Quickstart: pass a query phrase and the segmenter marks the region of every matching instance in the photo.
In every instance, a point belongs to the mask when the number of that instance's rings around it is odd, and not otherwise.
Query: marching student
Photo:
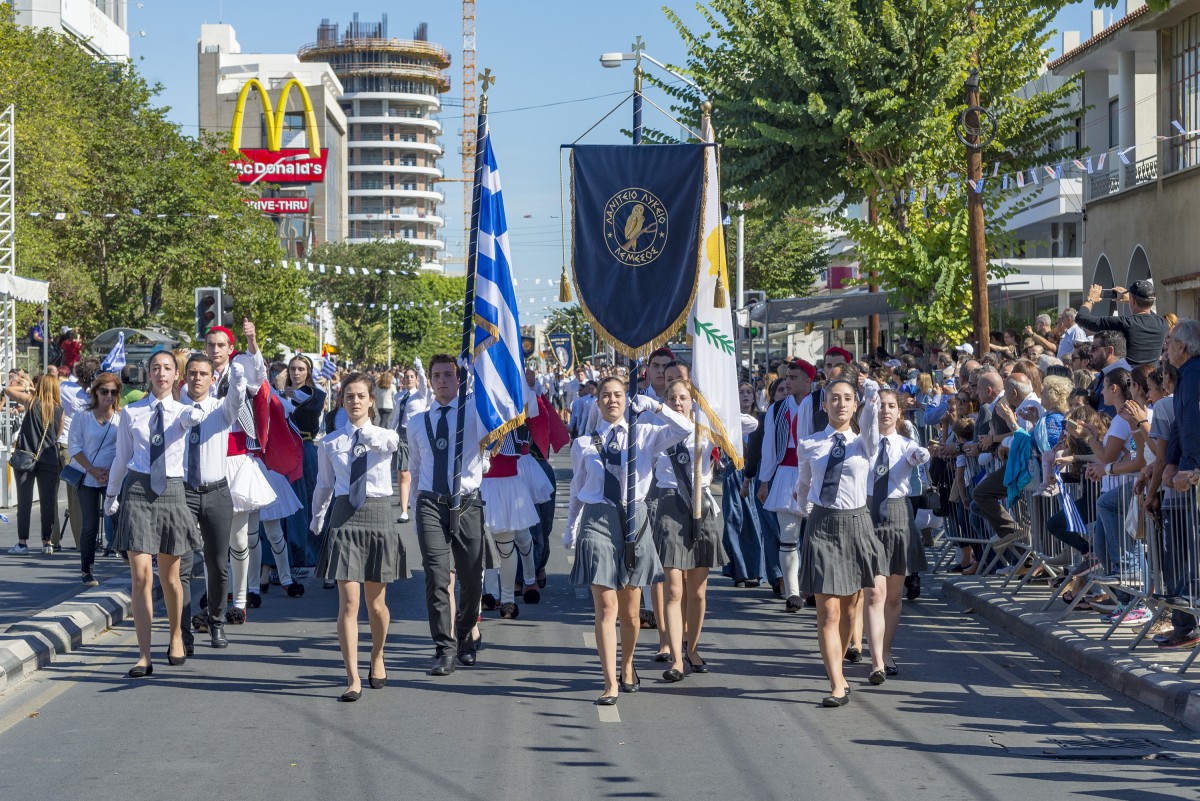
[[[233,607],[226,612],[227,623],[242,624],[246,621],[246,609],[260,606],[261,598],[258,592],[248,592],[250,532],[258,529],[256,512],[274,502],[276,495],[259,461],[249,455],[256,429],[249,396],[255,396],[268,378],[267,366],[258,348],[255,325],[248,319],[244,319],[243,332],[247,340],[246,353],[236,352],[233,333],[227,327],[215,326],[209,330],[205,340],[205,352],[212,359],[214,367],[214,383],[209,392],[222,399],[231,391],[230,364],[235,359],[242,365],[246,378],[248,394],[239,411],[228,438],[227,474],[233,509],[230,539],[230,557],[232,568]]]
[[[662,582],[663,574],[656,549],[645,537],[649,524],[645,503],[653,467],[653,456],[683,441],[692,430],[691,421],[643,394],[628,400],[623,380],[612,375],[598,381],[598,403],[602,420],[592,433],[574,440],[571,453],[573,473],[567,525],[563,540],[566,548],[577,548],[570,582],[577,586],[590,586],[595,610],[595,636],[604,678],[604,692],[595,703],[610,706],[617,702],[618,685],[623,692],[637,692],[641,685],[633,664],[638,633],[641,586]],[[638,415],[633,435],[636,440],[635,477],[636,539],[632,544],[626,541],[626,488],[630,433],[625,416],[627,402]],[[621,671],[618,683],[616,626],[619,615],[621,622]]]
[[[304,556],[296,560],[297,565],[308,567],[316,564],[315,540],[310,536],[309,529],[313,513],[312,503],[317,471],[318,450],[316,441],[320,433],[321,419],[327,396],[326,392],[315,384],[311,359],[302,354],[297,354],[289,361],[283,396],[291,404],[290,419],[300,434],[303,444],[303,475],[291,485],[303,507],[288,519],[288,539],[294,553]]]
[[[799,551],[803,527],[800,504],[795,495],[794,490],[799,468],[797,447],[799,442],[814,431],[814,425],[821,419],[803,401],[808,398],[816,372],[815,367],[806,361],[798,359],[789,364],[785,382],[789,396],[784,402],[774,404],[769,410],[765,424],[758,478],[760,482],[758,497],[764,508],[776,514],[779,524],[779,556],[783,585],[782,595],[785,599],[785,612],[796,613],[803,607],[799,586],[800,562]]]
[[[205,612],[192,616],[191,611],[191,580],[193,561],[193,551],[181,556],[180,567],[184,617],[196,632],[209,632],[212,648],[225,648],[228,644],[224,628],[229,586],[229,540],[231,527],[232,505],[226,469],[229,434],[245,398],[246,384],[244,372],[240,363],[229,366],[232,388],[223,400],[210,395],[213,378],[213,360],[204,353],[194,353],[185,363],[186,396],[181,401],[198,410],[204,417],[190,432],[185,445],[184,468],[184,484],[187,506],[198,524],[202,542],[207,590]],[[191,632],[185,628],[184,641],[190,648]]]
[[[479,492],[485,461],[479,446],[483,436],[483,426],[469,394],[466,411],[458,408],[459,378],[455,358],[442,352],[431,357],[429,371],[434,400],[429,409],[411,418],[408,430],[411,470],[417,480],[416,526],[426,584],[426,600],[431,636],[435,645],[435,660],[428,675],[445,676],[455,672],[456,662],[468,667],[476,664],[479,638],[472,635],[478,619],[484,567],[484,536],[482,506]],[[454,477],[457,421],[464,413],[458,510],[453,509]],[[450,583],[452,569],[460,590],[456,614],[451,610]]]
[[[427,409],[431,401],[432,396],[420,357],[414,357],[413,366],[405,369],[400,377],[401,389],[395,394],[393,425],[399,436],[399,447],[394,461],[398,479],[398,486],[401,511],[399,522],[404,523],[409,521],[411,484],[410,461],[408,441],[408,425],[415,415]]]
[[[183,479],[186,432],[203,418],[199,410],[178,402],[174,396],[177,368],[174,356],[168,350],[152,353],[147,365],[151,395],[123,409],[118,426],[116,452],[108,480],[105,512],[110,515],[121,512],[114,543],[117,550],[128,552],[132,581],[133,614],[139,651],[138,663],[128,671],[129,678],[140,678],[153,674],[151,643],[153,616],[152,585],[153,560],[157,554],[158,571],[169,622],[168,663],[177,666],[187,661],[181,630],[182,594],[179,573],[179,557],[200,546],[196,523],[185,502]]]
[[[347,688],[340,696],[341,702],[359,701],[362,683],[358,670],[358,615],[361,595],[365,595],[372,640],[368,682],[374,690],[385,686],[387,677],[383,653],[390,618],[385,595],[387,583],[408,576],[405,551],[391,518],[392,473],[391,457],[399,445],[396,432],[372,424],[370,417],[373,405],[373,382],[365,373],[350,373],[342,383],[342,402],[347,414],[347,424],[324,438],[320,444],[312,533],[324,535],[316,572],[325,580],[336,580],[339,593],[338,637],[347,677]]]
[[[841,668],[851,635],[851,608],[861,589],[875,586],[875,577],[887,574],[883,548],[875,533],[866,504],[870,473],[878,454],[880,439],[878,385],[873,381],[865,381],[863,405],[860,412],[855,383],[839,377],[826,385],[824,393],[829,423],[825,430],[801,441],[797,446],[798,468],[795,496],[807,516],[807,532],[801,564],[800,590],[816,595],[818,615],[818,641],[832,691],[821,703],[827,707],[844,706],[849,700],[849,691]],[[859,434],[851,430],[851,420],[859,413]]]
[[[913,439],[898,432],[897,425],[909,426],[901,417],[897,393],[889,388],[879,391],[879,449],[872,468],[868,494],[868,504],[877,537],[883,546],[887,576],[876,576],[874,587],[865,590],[867,635],[872,657],[872,671],[869,677],[872,684],[882,684],[887,676],[896,676],[900,672],[890,652],[902,610],[902,592],[907,575],[928,568],[909,495],[913,469],[928,462],[931,454]]]
[[[654,474],[657,486],[657,497],[652,524],[656,546],[666,577],[666,600],[664,613],[673,663],[662,675],[667,682],[683,680],[685,663],[694,673],[709,673],[708,665],[697,653],[706,609],[706,593],[709,571],[723,566],[728,560],[722,544],[722,520],[709,487],[712,479],[713,444],[702,434],[697,444],[694,429],[687,438],[659,453],[654,460]],[[681,416],[691,417],[694,389],[685,379],[676,379],[666,386],[665,406]],[[729,432],[735,436],[745,436],[757,429],[758,421],[752,416],[743,414],[741,432]],[[694,497],[694,456],[699,449],[701,497]],[[701,519],[694,520],[694,510],[697,503],[701,504]]]

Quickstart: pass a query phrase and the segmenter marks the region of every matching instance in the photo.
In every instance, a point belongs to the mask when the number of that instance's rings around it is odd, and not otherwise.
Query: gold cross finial
[[[494,84],[496,80],[492,74],[490,68],[486,68],[479,76],[479,80],[483,87],[482,92],[486,94],[490,85]]]

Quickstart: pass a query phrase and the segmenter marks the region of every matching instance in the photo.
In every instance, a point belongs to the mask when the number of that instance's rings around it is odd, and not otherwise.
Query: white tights
[[[258,534],[259,512],[233,512],[229,554],[231,567],[234,608],[245,609],[249,577],[253,575],[257,579],[261,571],[261,554]],[[292,580],[286,544],[280,520],[264,522],[276,561],[278,574],[282,585],[292,584]]]
[[[802,523],[802,518],[798,515],[784,511],[777,511],[777,516],[779,523],[779,557],[784,587],[784,599],[800,595],[799,583],[800,559],[799,546]]]
[[[494,532],[494,538],[501,557],[501,564],[499,570],[500,591],[499,596],[501,603],[509,603],[515,600],[514,586],[517,568],[517,552],[520,553],[523,572],[523,582],[527,586],[536,584],[536,567],[533,556],[533,540],[529,529],[518,531]]]
[[[273,553],[280,584],[285,587],[293,583],[290,567],[290,558],[281,519],[262,521],[262,526],[265,531]],[[261,577],[261,544],[256,525],[248,537],[249,545],[249,562],[248,577]]]

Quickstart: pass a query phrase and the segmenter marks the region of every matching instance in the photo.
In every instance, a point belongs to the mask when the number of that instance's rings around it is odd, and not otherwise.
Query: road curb
[[[129,618],[132,612],[129,576],[112,578],[97,587],[81,593],[26,620],[11,624],[0,636],[0,692],[5,691],[18,682],[53,662],[55,656],[78,650],[103,632]],[[153,596],[157,601],[162,594],[156,579]]]
[[[1139,659],[1131,657],[1124,647],[1085,637],[1061,624],[1054,614],[1028,611],[1004,594],[979,580],[966,577],[951,577],[943,581],[941,595],[963,606],[972,608],[991,623],[1088,676],[1196,731],[1200,731],[1200,690],[1195,682],[1184,680],[1176,674],[1151,669]]]

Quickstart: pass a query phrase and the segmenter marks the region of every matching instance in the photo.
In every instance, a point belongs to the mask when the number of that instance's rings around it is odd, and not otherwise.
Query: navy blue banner
[[[599,334],[626,356],[641,357],[668,340],[685,321],[695,296],[698,274],[705,149],[703,145],[575,146],[572,155],[573,250],[574,285],[584,312]]]
[[[574,369],[574,342],[572,334],[568,332],[551,332],[546,335],[556,359],[565,374],[570,374]]]

